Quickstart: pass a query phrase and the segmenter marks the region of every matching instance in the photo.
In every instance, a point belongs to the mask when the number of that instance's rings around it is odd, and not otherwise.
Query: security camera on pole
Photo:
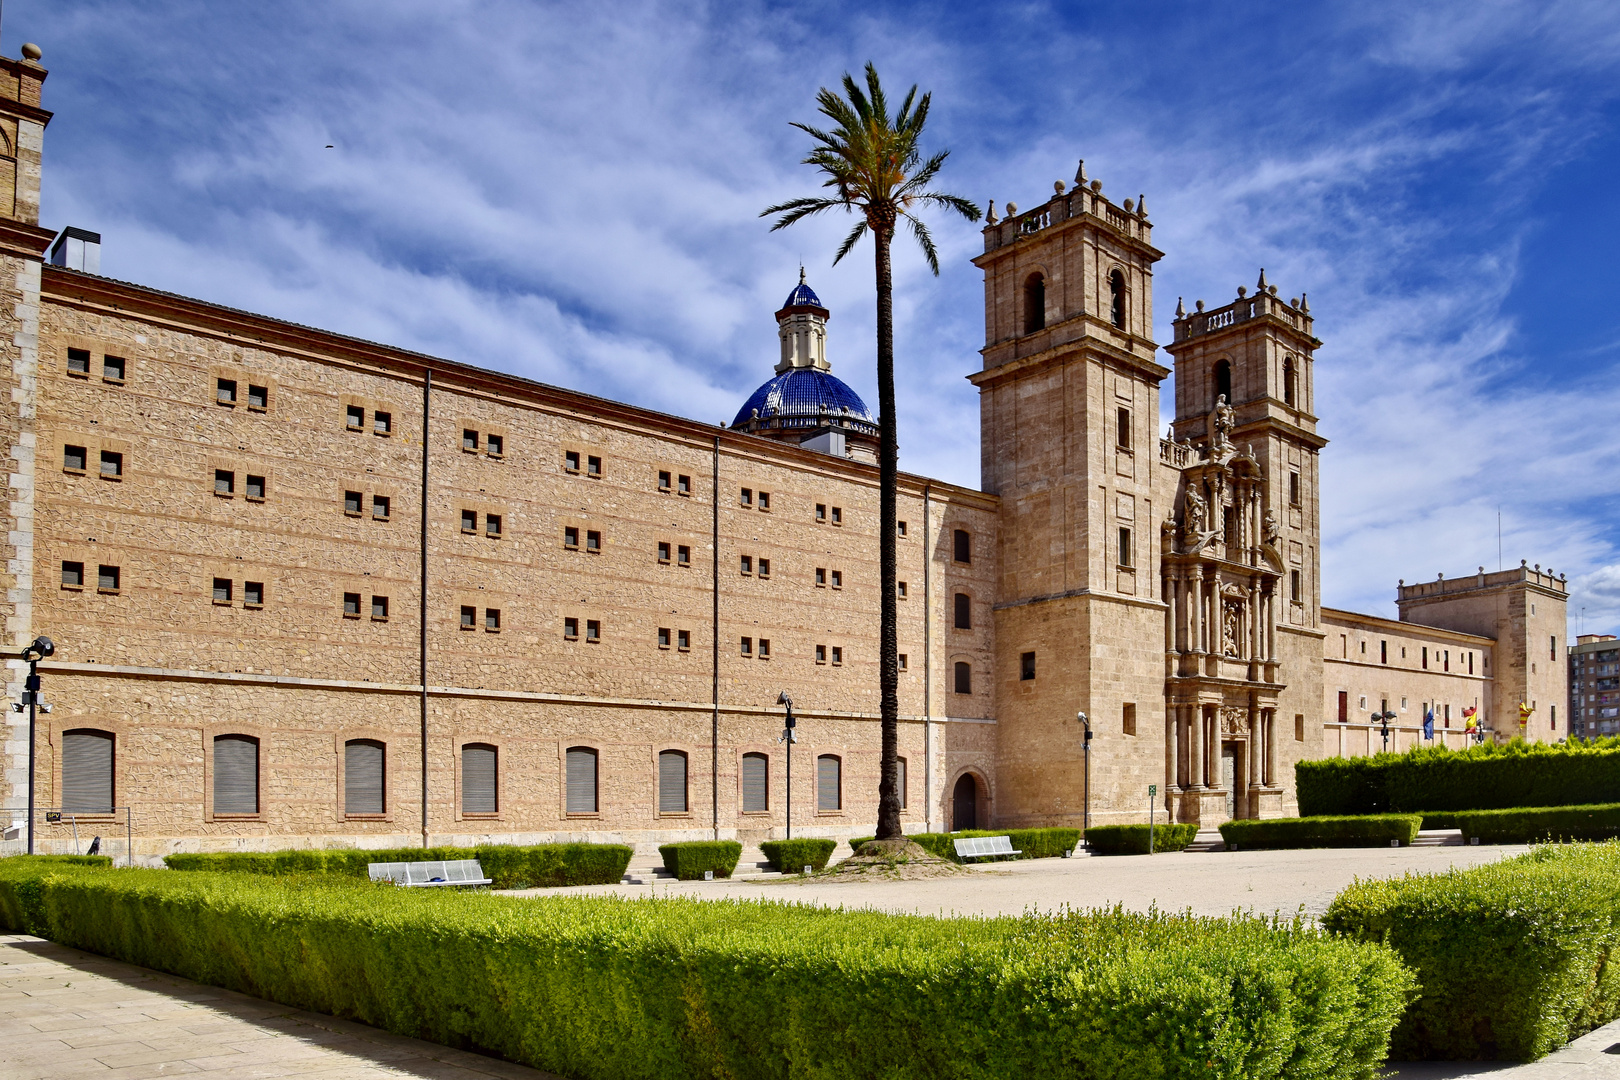
[[[786,778],[787,784],[786,807],[786,839],[791,839],[791,830],[792,792],[791,775],[792,747],[797,740],[796,731],[796,720],[792,712],[793,705],[791,697],[784,692],[779,693],[778,704],[784,706],[786,711],[785,725],[779,742],[786,742]]]
[[[22,651],[21,658],[29,664],[29,672],[20,704],[13,706],[19,711],[26,705],[29,714],[28,814],[27,837],[27,852],[31,855],[35,853],[35,812],[36,796],[35,781],[36,759],[36,735],[35,728],[40,699],[41,680],[37,672],[37,665],[40,660],[54,654],[55,645],[48,637],[39,636]]]

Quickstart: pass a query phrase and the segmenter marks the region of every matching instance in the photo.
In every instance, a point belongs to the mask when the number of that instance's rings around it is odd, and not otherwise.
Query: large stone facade
[[[780,384],[725,429],[45,264],[37,224],[42,68],[4,60],[0,116],[15,156],[16,196],[3,223],[9,392],[2,430],[11,454],[5,601],[10,645],[52,636],[32,787],[40,848],[71,847],[70,828],[112,836],[123,815],[86,812],[86,799],[127,807],[140,858],[178,850],[356,844],[781,836],[791,811],[795,835],[850,836],[873,827],[877,788],[877,479],[866,407],[829,374],[824,310],[802,281],[778,316],[784,347],[776,378],[825,397],[789,414]],[[1152,337],[1152,227],[1140,205],[1115,206],[1092,183],[985,228],[986,343],[980,372],[984,490],[903,475],[899,498],[902,795],[907,829],[1139,820],[1156,804],[1188,822],[1291,812],[1293,763],[1327,753],[1366,752],[1323,707],[1354,688],[1338,625],[1390,635],[1392,626],[1321,608],[1312,316],[1265,285],[1215,311],[1176,314],[1176,420],[1169,439],[1156,433],[1163,365]],[[1484,603],[1498,620],[1410,638],[1531,665],[1527,678],[1433,673],[1419,667],[1369,689],[1425,702],[1556,691],[1535,659],[1562,617],[1563,582],[1542,578],[1520,614],[1514,588],[1402,590],[1403,617],[1467,623]],[[29,792],[27,715],[11,712],[6,747],[7,843],[21,844]],[[790,794],[779,694],[799,715]]]

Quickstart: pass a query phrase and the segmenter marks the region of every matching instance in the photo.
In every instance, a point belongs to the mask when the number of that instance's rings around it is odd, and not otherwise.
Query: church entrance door
[[[1236,806],[1235,795],[1236,791],[1238,750],[1237,744],[1224,743],[1221,750],[1221,784],[1225,791],[1226,812],[1229,820],[1236,817]]]
[[[956,783],[953,793],[952,830],[977,829],[976,817],[977,787],[972,774],[963,774]]]

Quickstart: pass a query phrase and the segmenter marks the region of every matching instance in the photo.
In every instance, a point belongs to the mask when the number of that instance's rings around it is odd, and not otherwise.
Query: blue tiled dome
[[[799,306],[812,306],[825,310],[825,306],[811,288],[803,281],[801,275],[801,281],[792,291],[783,305],[784,308]]]
[[[877,423],[867,406],[851,388],[829,373],[813,368],[796,368],[776,376],[757,389],[743,405],[732,424],[732,428],[746,428],[755,417],[763,424],[776,421],[775,427],[812,429],[828,421],[872,435],[878,432]],[[801,285],[798,290],[809,291]]]

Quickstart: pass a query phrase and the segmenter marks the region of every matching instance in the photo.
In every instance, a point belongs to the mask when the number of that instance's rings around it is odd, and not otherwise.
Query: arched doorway
[[[958,779],[953,792],[952,821],[952,830],[977,829],[977,786],[972,774],[964,774]]]

